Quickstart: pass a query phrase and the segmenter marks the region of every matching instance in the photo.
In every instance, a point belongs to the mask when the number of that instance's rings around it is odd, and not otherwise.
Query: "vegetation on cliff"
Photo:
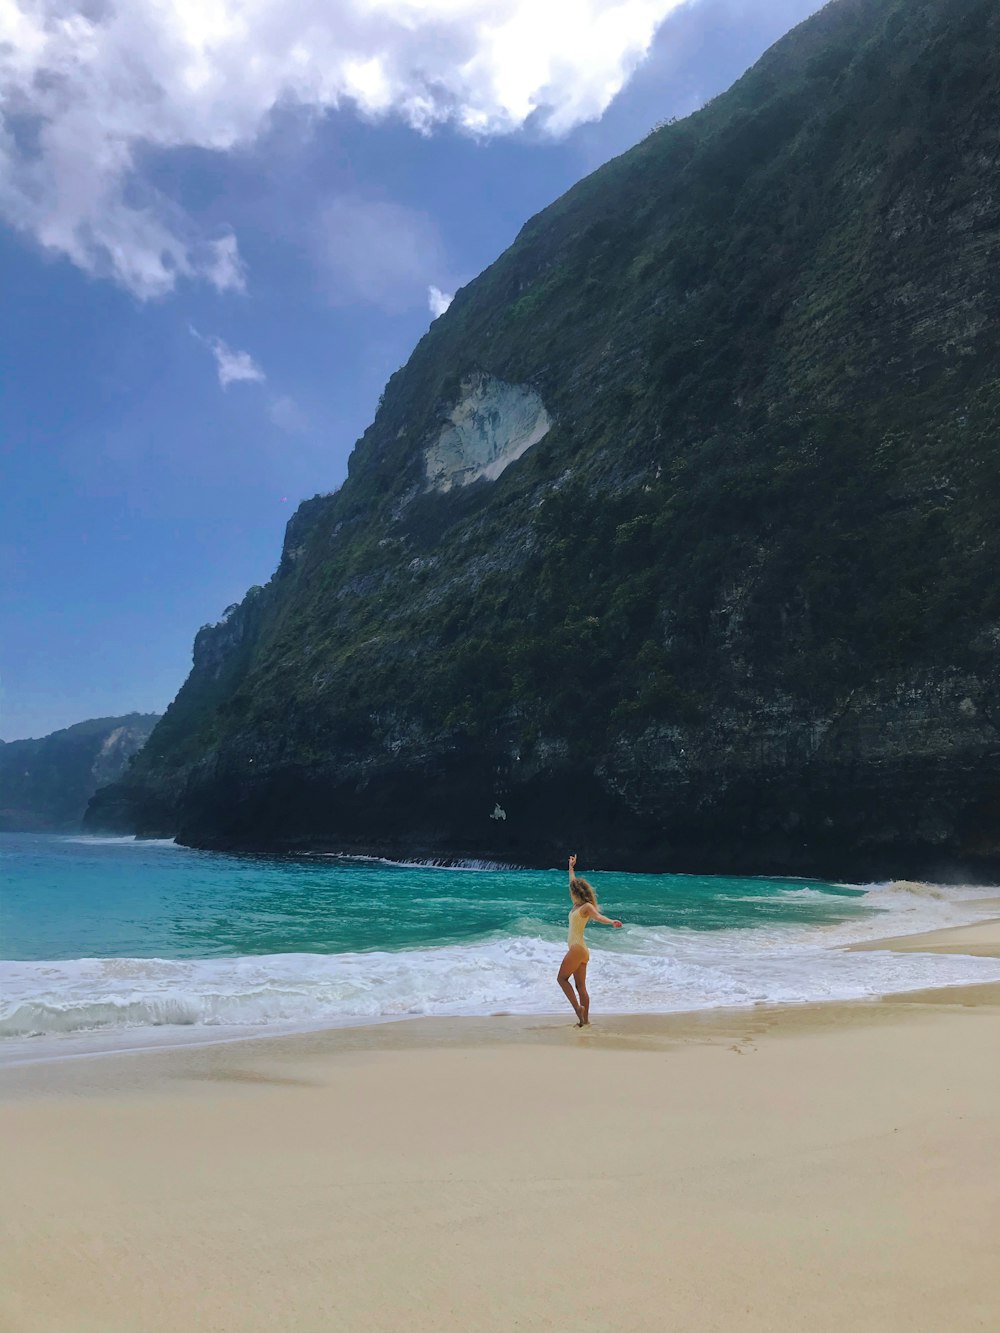
[[[131,714],[120,717],[87,720],[41,738],[0,743],[0,831],[65,831],[79,828],[88,802],[99,787],[122,778],[132,757],[140,750],[159,719],[159,714]]]
[[[456,298],[389,383],[340,492],[305,503],[291,522],[277,575],[198,641],[194,670],[121,790],[93,814],[215,843],[271,845],[325,837],[340,845],[373,844],[394,792],[414,813],[393,825],[392,840],[450,852],[512,847],[527,860],[548,855],[541,818],[583,819],[558,794],[574,793],[598,857],[714,865],[721,830],[738,822],[745,865],[807,869],[819,862],[809,849],[857,838],[879,846],[996,856],[986,831],[998,793],[994,707],[999,620],[1000,375],[994,338],[1000,307],[1000,14],[987,0],[837,0],[775,45],[731,90],[688,119],[666,126],[585,180],[525,226],[513,247]],[[496,480],[439,493],[427,484],[424,455],[470,384],[486,377],[526,387],[542,401],[552,428]],[[522,808],[521,817],[469,827],[468,786],[481,807]],[[413,795],[429,784],[440,796],[436,815]]]

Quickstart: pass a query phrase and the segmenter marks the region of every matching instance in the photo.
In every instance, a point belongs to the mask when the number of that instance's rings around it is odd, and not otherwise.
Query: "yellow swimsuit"
[[[589,958],[589,951],[584,941],[584,933],[589,916],[583,914],[580,908],[572,908],[569,913],[569,920],[568,941],[569,947],[579,946],[583,948]]]

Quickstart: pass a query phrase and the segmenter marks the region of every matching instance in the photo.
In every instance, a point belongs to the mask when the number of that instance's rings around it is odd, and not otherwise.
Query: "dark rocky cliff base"
[[[1000,808],[994,775],[1000,755],[996,749],[958,758],[877,757],[861,763],[852,755],[796,765],[757,767],[734,779],[721,765],[717,782],[709,772],[655,787],[647,780],[641,809],[581,765],[522,775],[509,755],[457,751],[431,758],[410,771],[388,764],[346,777],[343,772],[302,766],[274,767],[249,776],[242,765],[193,778],[181,812],[150,804],[123,807],[111,788],[95,801],[90,825],[138,832],[140,836],[175,836],[185,845],[231,852],[326,852],[428,861],[487,860],[536,867],[560,866],[571,849],[591,868],[665,872],[808,876],[857,882],[898,878],[987,883],[1000,878]]]
[[[271,782],[243,791],[219,813],[206,806],[206,825],[182,825],[176,836],[185,845],[230,852],[326,852],[442,862],[478,859],[541,868],[561,866],[570,849],[590,868],[672,873],[798,876],[861,882],[899,878],[949,882],[990,883],[1000,878],[1000,854],[996,834],[1000,814],[991,790],[971,773],[956,773],[933,763],[925,771],[880,769],[863,773],[852,767],[824,774],[825,784],[807,786],[790,775],[748,780],[710,805],[690,808],[680,795],[661,822],[641,821],[589,782],[567,775],[553,782],[536,781],[508,793],[504,820],[490,818],[493,785],[487,771],[477,784],[470,764],[404,778],[392,774],[359,788],[327,786],[310,774],[275,773]],[[890,784],[898,794],[891,805],[884,794]],[[967,800],[978,784],[980,801]]]

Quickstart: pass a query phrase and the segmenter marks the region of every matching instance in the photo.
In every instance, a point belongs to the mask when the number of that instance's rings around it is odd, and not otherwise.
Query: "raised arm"
[[[569,857],[568,866],[570,887],[572,886],[575,876],[575,866],[577,858],[575,854],[574,854]]]

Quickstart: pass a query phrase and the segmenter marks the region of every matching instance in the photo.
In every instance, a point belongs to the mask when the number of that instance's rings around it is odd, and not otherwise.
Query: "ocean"
[[[325,856],[234,856],[127,838],[1,834],[0,844],[0,1062],[183,1040],[207,1040],[428,1015],[563,1013],[572,1017],[554,977],[565,947],[568,903],[565,867],[544,871],[476,865],[447,868]],[[995,896],[996,888],[834,884],[807,880],[595,873],[581,866],[607,913],[624,919],[624,930],[590,926],[592,1012],[658,1012],[866,997],[928,987],[1000,980],[1000,959],[847,951],[847,943],[967,923],[992,914],[975,900]]]

